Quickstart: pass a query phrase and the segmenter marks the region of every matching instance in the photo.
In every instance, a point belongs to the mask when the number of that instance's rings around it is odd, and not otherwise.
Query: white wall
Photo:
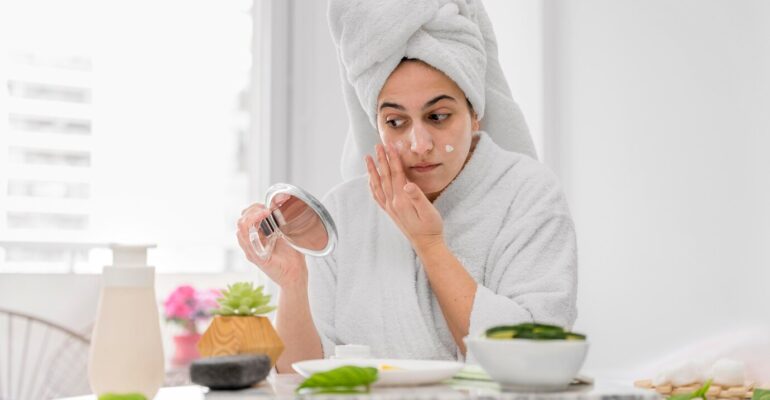
[[[544,55],[543,20],[544,4],[542,0],[484,0],[484,5],[492,23],[498,42],[498,54],[501,67],[510,87],[513,96],[525,117],[540,161],[548,160],[548,155],[545,151],[544,116]]]
[[[718,332],[756,323],[770,323],[770,299],[766,296],[770,273],[770,158],[765,154],[770,146],[770,2],[758,1],[685,0],[675,1],[585,0],[559,1],[546,18],[552,18],[555,48],[546,49],[554,54],[553,107],[546,107],[546,118],[555,120],[559,168],[577,225],[580,259],[579,312],[577,328],[588,332],[593,345],[587,366],[595,369],[632,367]]]

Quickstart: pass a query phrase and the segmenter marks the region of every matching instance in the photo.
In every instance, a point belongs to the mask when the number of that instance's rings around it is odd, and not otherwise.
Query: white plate
[[[436,383],[450,378],[464,367],[463,363],[448,361],[424,360],[380,359],[318,359],[293,363],[292,367],[302,376],[307,377],[314,373],[327,371],[341,366],[350,365],[365,367],[374,367],[380,369],[378,380],[373,384],[377,386],[420,385]],[[395,370],[381,370],[382,365],[399,368]]]

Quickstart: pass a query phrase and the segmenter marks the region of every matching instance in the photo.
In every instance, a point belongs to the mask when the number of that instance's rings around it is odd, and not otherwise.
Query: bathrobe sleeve
[[[571,328],[576,316],[577,255],[575,230],[564,195],[556,177],[544,167],[527,176],[519,192],[514,196],[486,263],[483,282],[478,283],[470,318],[469,334],[475,337],[491,326],[527,322],[548,323]]]
[[[306,262],[308,270],[309,283],[308,284],[308,294],[312,318],[323,347],[324,358],[328,358],[334,354],[337,343],[334,326],[334,312],[336,280],[335,268],[336,262],[333,254],[323,257],[316,257],[306,256]]]

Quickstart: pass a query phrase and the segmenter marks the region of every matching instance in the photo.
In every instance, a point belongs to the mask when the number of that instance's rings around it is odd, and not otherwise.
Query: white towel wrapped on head
[[[505,149],[536,157],[532,141],[522,114],[512,97],[498,61],[496,40],[487,14],[479,0],[331,0],[329,6],[329,22],[340,60],[345,99],[350,119],[350,125],[342,160],[342,174],[346,180],[364,173],[363,154],[371,153],[379,138],[376,126],[377,98],[388,77],[404,58],[419,59],[441,71],[454,81],[465,94],[480,119],[481,126],[497,144]]]

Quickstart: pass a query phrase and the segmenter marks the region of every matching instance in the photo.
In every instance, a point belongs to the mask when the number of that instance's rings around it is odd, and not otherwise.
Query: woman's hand
[[[416,184],[407,180],[399,154],[391,145],[386,148],[379,144],[375,148],[378,161],[376,165],[371,156],[367,155],[365,159],[369,176],[370,189],[374,198],[381,208],[389,215],[411,243],[415,249],[425,248],[443,242],[443,221],[438,211]]]
[[[237,224],[237,236],[239,244],[249,261],[256,265],[273,281],[282,289],[307,284],[307,270],[304,255],[288,245],[285,240],[277,240],[269,258],[263,259],[257,255],[251,242],[249,229],[267,217],[270,211],[262,204],[256,203],[243,210],[242,215]]]

